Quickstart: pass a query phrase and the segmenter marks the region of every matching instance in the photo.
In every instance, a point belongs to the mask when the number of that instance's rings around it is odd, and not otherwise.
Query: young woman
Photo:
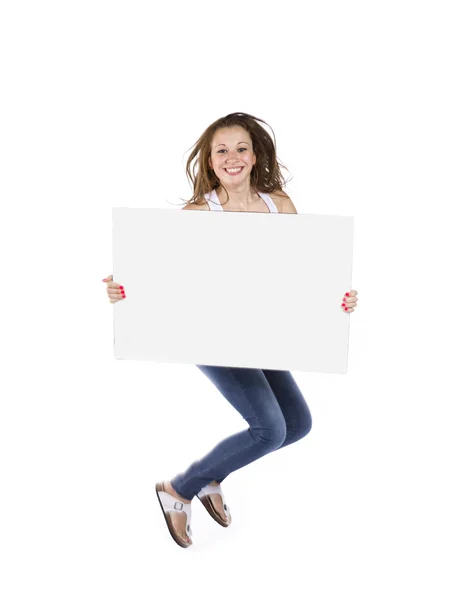
[[[224,527],[231,525],[231,516],[220,485],[229,474],[273,451],[284,447],[303,438],[311,429],[311,413],[290,371],[197,365],[235,409],[239,412],[249,425],[248,429],[232,435],[221,441],[207,454],[170,480],[156,484],[156,493],[170,533],[175,542],[185,549],[192,544],[191,513],[191,500],[197,496],[215,521]],[[282,189],[285,184],[276,155],[275,141],[259,123],[268,123],[245,113],[233,113],[217,120],[207,128],[196,143],[189,157],[186,168],[187,175],[193,184],[194,194],[182,210],[214,210],[298,214],[292,201]],[[111,275],[103,280],[107,282],[107,291],[111,304],[126,298],[124,287],[113,281]],[[352,290],[343,295],[341,308],[348,313],[353,312],[357,302],[357,290]]]

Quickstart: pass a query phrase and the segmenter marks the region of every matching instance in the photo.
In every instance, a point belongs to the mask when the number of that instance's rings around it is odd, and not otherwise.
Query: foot
[[[210,499],[216,511],[225,522],[227,521],[230,523],[231,518],[228,518],[224,510],[222,495],[218,494],[210,494]],[[219,486],[220,484],[213,480],[209,485],[215,486]]]
[[[192,541],[186,532],[187,517],[185,513],[180,511],[181,512],[170,512],[168,516],[175,530],[177,535],[187,544],[191,545]],[[162,485],[163,486],[163,490],[180,501],[186,504],[191,504],[191,500],[188,500],[179,495],[174,489],[169,481],[164,481]]]

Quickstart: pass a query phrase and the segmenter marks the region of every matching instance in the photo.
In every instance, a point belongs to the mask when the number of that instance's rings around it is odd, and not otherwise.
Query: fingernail
[[[349,296],[351,294],[347,293],[346,292],[345,296]]]
[[[343,308],[345,305],[345,303],[342,303]]]
[[[349,310],[347,309],[349,308],[345,307],[345,311]]]
[[[123,286],[120,286],[120,289],[123,289]]]

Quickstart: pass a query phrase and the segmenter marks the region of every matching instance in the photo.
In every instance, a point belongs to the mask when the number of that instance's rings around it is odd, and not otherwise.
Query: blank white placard
[[[334,373],[347,373],[347,365],[350,315],[341,308],[342,298],[351,288],[353,244],[353,217],[318,215],[173,210],[117,207],[112,209],[113,233],[113,279],[125,287],[126,299],[114,304],[114,358],[164,362]]]

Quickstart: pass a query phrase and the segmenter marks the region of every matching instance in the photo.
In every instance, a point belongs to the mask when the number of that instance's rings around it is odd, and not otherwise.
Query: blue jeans
[[[185,472],[179,474],[170,481],[176,492],[190,501],[204,486],[215,480],[220,483],[231,473],[273,451],[284,447],[304,437],[311,429],[312,421],[310,411],[290,371],[215,366],[197,365],[235,409],[241,414],[248,424],[249,428],[225,438],[206,455],[189,466]]]

